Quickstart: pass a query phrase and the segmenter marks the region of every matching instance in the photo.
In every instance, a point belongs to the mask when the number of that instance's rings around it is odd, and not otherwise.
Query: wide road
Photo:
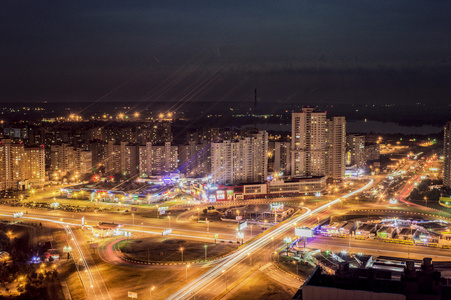
[[[405,258],[422,260],[425,257],[431,257],[435,260],[446,261],[451,260],[451,250],[449,249],[433,248],[424,246],[408,245],[392,243],[386,243],[376,239],[371,239],[359,240],[351,238],[328,237],[322,236],[316,236],[308,240],[307,248],[311,249],[330,250],[337,252],[343,251],[356,253],[359,252],[366,254],[378,256],[388,256],[397,257],[401,253],[407,253],[408,257]]]
[[[275,240],[292,231],[295,223],[302,225],[302,223],[310,218],[315,218],[317,214],[340,202],[342,198],[346,198],[352,196],[369,188],[374,184],[372,178],[370,182],[363,187],[347,194],[330,202],[320,206],[310,212],[307,212],[299,216],[296,216],[262,234],[253,240],[244,245],[232,255],[202,275],[192,281],[186,286],[172,295],[167,299],[186,299],[195,295],[199,299],[212,299],[212,293],[208,291],[213,290],[213,285],[218,286],[222,286],[225,290],[226,281],[230,280],[231,282],[237,280],[242,274],[226,272],[240,264],[242,260],[254,256],[260,255],[260,251],[273,241],[271,239]],[[224,278],[224,285],[217,283],[217,278]]]

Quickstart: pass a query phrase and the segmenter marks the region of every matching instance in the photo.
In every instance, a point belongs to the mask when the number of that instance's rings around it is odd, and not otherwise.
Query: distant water
[[[369,120],[366,122],[362,120],[360,121],[351,121],[347,122],[347,132],[352,132],[371,133],[369,132],[378,133],[383,133],[394,134],[398,133],[403,134],[423,134],[421,135],[439,133],[443,130],[443,127],[438,127],[426,125],[420,127],[416,127],[402,126],[394,122],[389,122],[371,121]]]
[[[393,122],[367,121],[362,120],[358,121],[347,121],[347,132],[352,133],[352,132],[369,133],[375,133],[398,134],[396,133],[405,134],[419,134],[424,135],[429,134],[440,133],[443,129],[443,127],[438,127],[427,125],[419,127],[415,127],[403,126]],[[280,131],[291,131],[291,124],[272,124],[258,123],[256,127],[263,130]],[[244,125],[238,128],[244,128],[254,126],[250,124]]]

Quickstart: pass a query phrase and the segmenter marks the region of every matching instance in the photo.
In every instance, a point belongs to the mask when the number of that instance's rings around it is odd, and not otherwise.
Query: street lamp
[[[155,288],[155,287],[154,285],[151,289],[150,287],[150,299],[152,299],[152,290],[156,289]]]
[[[134,220],[134,214],[132,212],[133,222],[133,227],[135,225]]]
[[[183,253],[184,249],[182,246],[180,249],[181,253],[181,258],[183,264]]]
[[[252,265],[252,257],[250,253],[248,253],[249,260],[249,264]]]
[[[190,264],[187,264],[186,267],[186,282],[187,280],[187,273],[188,269],[190,266]]]
[[[171,228],[171,218],[172,217],[168,216],[169,224],[169,228]]]
[[[207,244],[204,245],[205,251],[205,260],[207,260],[207,246],[208,248]]]
[[[197,224],[198,223],[199,223],[200,216],[200,212],[199,208],[197,208],[198,214]]]

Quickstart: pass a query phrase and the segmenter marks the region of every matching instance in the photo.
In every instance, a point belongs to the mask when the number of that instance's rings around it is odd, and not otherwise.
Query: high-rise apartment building
[[[292,118],[291,163],[291,176],[303,176],[307,175],[316,176],[324,176],[326,172],[325,167],[325,157],[327,134],[327,126],[328,124],[325,112],[315,112],[313,108],[303,108],[301,113],[293,113]]]
[[[267,155],[268,147],[268,135],[266,131],[255,131],[249,132],[246,136],[236,141],[226,140],[212,143],[211,150],[211,171],[212,179],[215,184],[234,184],[245,183],[262,182],[266,180],[268,163]]]
[[[451,187],[451,121],[447,121],[444,130],[444,180],[443,182],[445,187]]]
[[[113,143],[115,142],[109,141],[106,147],[104,164],[105,166],[105,172],[110,175],[119,173],[125,176],[133,176],[138,174],[139,156],[139,146],[135,145],[131,145],[127,142],[121,142],[118,144]]]
[[[80,175],[92,172],[92,152],[81,148],[77,148],[70,146],[67,144],[62,144],[60,145],[52,145],[50,149],[50,168],[53,175],[58,173],[58,176],[62,175],[64,176],[67,172],[74,173],[78,172]]]
[[[355,135],[351,134],[346,137],[346,146],[347,150],[346,157],[346,164],[349,165],[357,165],[357,167],[362,167],[365,163],[365,137],[360,135]]]
[[[335,179],[341,179],[344,177],[345,165],[346,123],[344,117],[334,117],[329,120],[326,116],[326,112],[315,112],[313,108],[303,108],[301,113],[292,113],[292,120],[291,159],[291,175],[296,177],[303,176],[322,176],[326,175]]]
[[[149,142],[144,146],[139,146],[139,172],[140,176],[145,177],[157,175],[162,175],[167,174],[173,172],[177,169],[178,165],[178,146],[172,146],[170,142],[167,142],[162,145],[153,145]]]
[[[328,148],[325,154],[326,158],[326,176],[335,180],[339,180],[344,178],[346,166],[345,154],[346,150],[346,124],[345,117],[340,116],[336,117],[332,117],[328,122],[328,126],[327,131],[328,131],[326,147]]]
[[[45,150],[43,145],[38,147],[30,147],[24,148],[25,160],[24,158],[25,174],[25,178],[29,180],[39,180],[43,181],[45,178]]]
[[[211,145],[207,142],[199,143],[193,142],[195,141],[191,141],[186,144],[178,146],[178,161],[179,159],[178,167],[179,171],[184,174],[188,177],[201,177],[206,176],[210,174],[210,163],[211,165],[210,149]]]
[[[275,142],[274,153],[274,171],[277,173],[282,173],[285,175],[290,175],[291,173],[291,167],[290,169],[291,161],[290,155],[291,143],[289,142]]]
[[[8,139],[4,139],[0,141],[0,190],[29,188],[35,186],[43,185],[45,181],[45,156],[44,147],[25,148],[22,143],[12,143],[12,141]]]

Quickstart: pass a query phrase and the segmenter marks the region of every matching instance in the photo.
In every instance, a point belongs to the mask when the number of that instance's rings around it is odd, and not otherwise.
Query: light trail
[[[218,278],[223,274],[222,270],[227,270],[231,268],[236,264],[247,257],[248,253],[252,253],[271,242],[271,237],[275,238],[277,236],[293,228],[294,223],[306,220],[309,217],[314,214],[319,213],[326,209],[330,206],[339,203],[343,198],[347,198],[363,191],[372,186],[374,180],[370,178],[370,182],[361,188],[347,194],[321,206],[311,211],[306,212],[300,216],[293,218],[266,234],[260,238],[250,242],[239,250],[204,274],[189,283],[189,286],[186,286],[166,299],[186,299],[197,293],[203,289]]]

